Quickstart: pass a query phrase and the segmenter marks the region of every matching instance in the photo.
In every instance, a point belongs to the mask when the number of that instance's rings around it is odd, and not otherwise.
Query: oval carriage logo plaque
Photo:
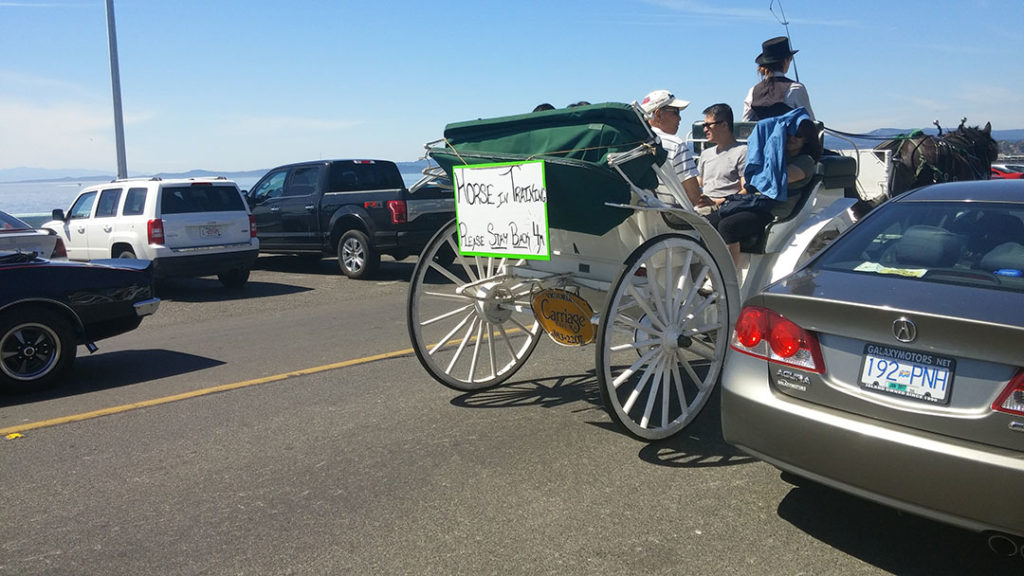
[[[534,315],[553,341],[563,346],[581,346],[593,342],[596,334],[596,327],[590,322],[594,315],[592,308],[586,300],[575,294],[559,289],[547,289],[536,293],[531,301]]]

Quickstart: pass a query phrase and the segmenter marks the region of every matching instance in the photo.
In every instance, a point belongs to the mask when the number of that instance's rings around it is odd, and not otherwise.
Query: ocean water
[[[82,188],[104,182],[103,180],[85,180],[78,182],[60,180],[56,181],[9,182],[0,182],[0,210],[19,217],[49,215],[56,207],[67,211]],[[247,190],[258,182],[259,177],[234,178],[240,189]],[[403,178],[407,186],[412,185],[423,175],[419,173],[402,173]]]

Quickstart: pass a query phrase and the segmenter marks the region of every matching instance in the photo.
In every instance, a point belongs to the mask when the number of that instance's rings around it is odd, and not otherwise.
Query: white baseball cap
[[[667,90],[655,90],[648,94],[643,100],[640,105],[645,114],[652,115],[655,111],[664,107],[673,107],[682,110],[689,106],[690,102],[677,98]]]

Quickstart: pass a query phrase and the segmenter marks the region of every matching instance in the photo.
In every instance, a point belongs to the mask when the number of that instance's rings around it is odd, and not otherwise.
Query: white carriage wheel
[[[729,327],[728,300],[719,265],[704,246],[692,238],[676,235],[667,235],[651,239],[631,254],[609,297],[598,329],[596,359],[599,387],[607,410],[613,419],[631,434],[646,441],[666,438],[684,429],[699,413],[710,397],[719,377],[728,344]]]
[[[459,255],[454,219],[436,234],[426,246],[413,272],[407,307],[407,326],[415,352],[421,363],[434,378],[449,387],[463,391],[477,390],[498,385],[514,374],[525,362],[539,341],[541,327],[533,314],[530,301],[532,284],[507,274],[519,260]]]

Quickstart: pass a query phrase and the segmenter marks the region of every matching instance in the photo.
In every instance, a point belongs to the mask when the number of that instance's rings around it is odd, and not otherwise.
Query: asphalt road
[[[214,279],[177,280],[161,286],[162,308],[136,331],[101,343],[97,354],[80,356],[69,384],[42,395],[0,398],[0,429],[22,436],[0,440],[0,574],[107,575],[561,574],[1024,574],[1024,559],[1004,560],[989,552],[981,536],[913,517],[784,475],[722,442],[715,399],[687,431],[668,441],[646,445],[616,430],[603,410],[594,375],[594,347],[567,350],[546,339],[509,385],[469,395],[450,390],[430,379],[410,350],[403,311],[413,262],[385,262],[378,281],[351,281],[337,274],[333,259],[314,263],[290,257],[263,257],[246,290],[226,293]]]

